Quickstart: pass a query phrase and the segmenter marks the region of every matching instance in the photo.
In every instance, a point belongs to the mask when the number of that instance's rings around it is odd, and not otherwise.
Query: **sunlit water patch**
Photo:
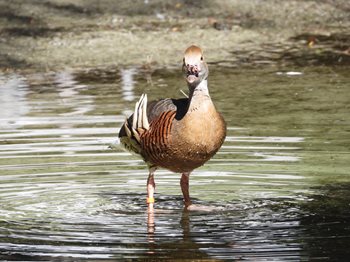
[[[80,73],[68,71],[38,75],[1,75],[0,134],[0,258],[6,260],[58,260],[62,261],[133,259],[210,259],[264,261],[297,261],[311,259],[337,259],[349,254],[345,244],[350,244],[349,217],[349,165],[350,133],[348,75],[341,70],[320,69],[306,70],[300,75],[290,75],[258,70],[212,70],[209,83],[214,101],[228,123],[228,135],[222,148],[210,162],[192,173],[190,183],[195,205],[201,208],[196,211],[184,211],[178,175],[165,170],[159,170],[156,174],[157,189],[155,211],[149,212],[145,203],[147,168],[139,158],[126,152],[118,143],[117,133],[127,114],[131,112],[134,103],[143,92],[148,92],[151,98],[183,96],[179,90],[184,88],[178,71],[146,72],[133,68],[105,71],[96,70]]]

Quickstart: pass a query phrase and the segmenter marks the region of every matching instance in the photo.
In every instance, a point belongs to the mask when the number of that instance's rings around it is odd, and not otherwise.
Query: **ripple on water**
[[[312,126],[302,127],[296,133],[289,126],[285,127],[280,122],[296,119],[295,111],[285,113],[285,106],[293,96],[279,94],[280,87],[265,85],[266,94],[258,88],[250,89],[252,78],[239,79],[247,89],[230,88],[225,90],[236,94],[223,94],[213,89],[213,96],[218,97],[217,102],[229,124],[228,135],[220,152],[207,164],[194,172],[191,178],[191,191],[196,207],[192,212],[184,211],[179,184],[179,176],[162,169],[156,173],[157,190],[155,211],[147,210],[145,202],[145,184],[148,170],[140,159],[124,151],[116,142],[118,130],[133,102],[144,89],[146,81],[138,79],[138,69],[124,69],[114,78],[101,82],[81,78],[79,83],[74,72],[63,72],[43,76],[43,83],[36,81],[37,77],[13,75],[0,77],[0,93],[6,95],[6,103],[0,103],[1,120],[0,127],[0,260],[58,260],[62,261],[133,259],[214,259],[264,261],[298,261],[309,258],[309,249],[314,258],[320,257],[319,253],[312,253],[314,243],[308,237],[318,235],[309,232],[306,218],[313,215],[311,192],[315,189],[310,186],[315,180],[310,174],[310,167],[314,165],[313,146],[323,155],[327,153]],[[308,81],[293,85],[271,73],[272,80],[299,93],[297,102],[303,103],[300,94],[309,97],[303,87]],[[346,159],[346,153],[340,154],[336,149],[345,147],[335,138],[328,144],[336,159]],[[261,116],[259,112],[265,112],[272,102],[280,121],[270,121],[270,116]],[[157,84],[146,87],[160,98],[165,95],[180,96],[158,88]],[[298,119],[312,119],[313,115],[307,110]],[[252,119],[251,122],[240,122],[241,127],[234,126],[240,119]],[[261,121],[266,119],[269,129],[262,130]],[[330,174],[334,174],[327,161],[323,166]],[[177,89],[178,80],[165,79]],[[163,82],[162,76],[155,75],[154,83]],[[213,72],[213,79],[220,80],[223,75]],[[348,236],[346,230],[337,232],[344,239]],[[346,133],[342,132],[339,141],[346,141]],[[270,98],[283,100],[280,105]],[[337,161],[338,166],[346,166],[345,162]],[[322,223],[315,218],[318,227],[322,228]],[[329,238],[331,234],[321,236],[323,240]],[[302,81],[306,74],[294,81]],[[311,204],[305,208],[300,202]],[[108,148],[113,143],[113,150]]]

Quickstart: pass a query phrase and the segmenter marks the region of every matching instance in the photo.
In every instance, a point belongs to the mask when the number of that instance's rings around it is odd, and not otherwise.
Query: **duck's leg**
[[[184,203],[186,208],[190,206],[191,204],[191,202],[189,194],[189,178],[190,172],[186,173],[182,173],[182,176],[180,182],[181,188],[183,195],[184,199]]]
[[[157,168],[155,167],[149,167],[149,174],[147,182],[147,191],[148,217],[148,226],[149,242],[152,243],[154,242],[155,222],[154,224],[154,196],[155,186],[154,177],[154,173]]]
[[[156,171],[157,167],[150,167],[149,170],[149,174],[147,182],[147,203],[150,207],[151,204],[153,207],[154,199],[155,184],[154,179],[154,172]]]

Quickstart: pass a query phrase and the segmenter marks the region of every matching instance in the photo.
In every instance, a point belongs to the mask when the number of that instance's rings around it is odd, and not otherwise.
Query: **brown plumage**
[[[159,167],[165,168],[175,172],[182,173],[181,182],[181,186],[186,207],[191,204],[188,189],[189,175],[194,169],[199,167],[211,158],[219,149],[224,141],[226,133],[226,125],[221,115],[217,112],[213,103],[210,97],[207,85],[208,69],[207,65],[204,60],[202,52],[200,48],[196,46],[190,46],[185,52],[183,63],[183,70],[189,90],[189,98],[177,99],[163,99],[147,103],[147,95],[142,95],[140,99],[136,104],[134,113],[126,120],[119,133],[121,143],[129,150],[141,155],[144,160],[148,165],[150,170],[147,186],[148,195],[147,202],[152,206],[154,201],[153,195],[155,185],[154,180],[154,171]]]

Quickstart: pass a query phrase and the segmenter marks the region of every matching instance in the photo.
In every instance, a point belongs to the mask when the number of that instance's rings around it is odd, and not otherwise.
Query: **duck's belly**
[[[144,156],[145,160],[150,163],[154,165],[162,167],[170,170],[174,172],[184,173],[185,172],[189,172],[201,166],[211,158],[218,151],[222,144],[224,137],[217,137],[213,138],[207,142],[201,142],[200,139],[196,140],[190,141],[184,139],[182,140],[176,137],[176,138],[167,140],[170,142],[165,146],[159,147],[159,145],[153,145],[147,148],[147,152]]]
[[[211,157],[215,155],[219,148],[210,148],[206,145],[195,144],[191,146],[187,144],[182,147],[183,148],[178,148],[171,150],[171,161],[165,162],[163,167],[171,170],[175,172],[189,172],[201,166],[207,162]]]
[[[165,136],[162,136],[162,139],[157,139],[157,135],[147,134],[145,135],[150,137],[145,139],[146,143],[141,145],[143,150],[142,154],[145,160],[151,164],[165,168],[175,172],[181,172],[179,173],[189,172],[201,166],[211,158],[220,148],[224,140],[226,132],[225,122],[223,120],[221,116],[217,115],[214,117],[210,116],[205,119],[196,117],[194,121],[181,122],[183,123],[174,121],[173,129]],[[154,134],[158,134],[158,131],[154,131]]]
[[[174,172],[184,173],[185,172],[189,172],[201,166],[211,158],[215,154],[217,150],[209,152],[207,150],[203,150],[203,148],[191,147],[193,148],[180,148],[165,148],[156,155],[147,155],[146,161],[158,166],[168,169]]]

